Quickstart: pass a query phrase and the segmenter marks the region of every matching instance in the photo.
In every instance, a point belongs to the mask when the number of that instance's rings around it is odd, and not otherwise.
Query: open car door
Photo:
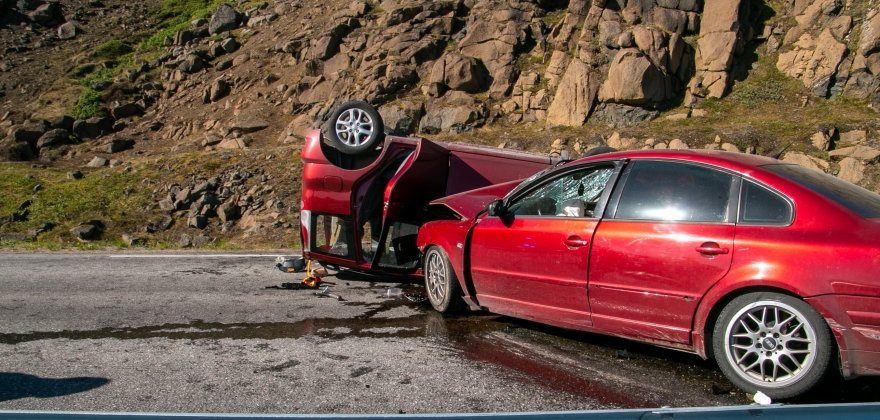
[[[434,217],[425,211],[425,206],[430,202],[445,195],[449,169],[448,150],[430,141],[422,139],[414,152],[408,156],[388,181],[383,191],[381,216],[376,212],[358,216],[362,261],[372,268],[377,267],[388,269],[413,270],[417,265],[419,257],[416,241],[418,227]]]

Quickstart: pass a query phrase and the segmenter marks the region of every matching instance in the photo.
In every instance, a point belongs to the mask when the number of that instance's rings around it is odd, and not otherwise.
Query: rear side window
[[[731,190],[734,180],[732,175],[705,167],[677,162],[659,161],[635,161],[628,176],[614,218],[619,219],[669,221],[710,222],[722,223],[728,221],[728,212]]]
[[[790,223],[792,215],[792,211],[790,203],[786,199],[771,191],[752,182],[746,181],[743,185],[741,201],[741,206],[739,214],[739,223],[746,224],[768,224],[773,225],[786,224]]]
[[[760,167],[796,182],[866,218],[880,218],[880,195],[877,194],[835,177],[821,172],[796,165],[785,165],[775,164]]]

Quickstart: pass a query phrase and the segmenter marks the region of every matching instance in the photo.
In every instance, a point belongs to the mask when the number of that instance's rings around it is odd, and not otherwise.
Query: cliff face
[[[387,125],[397,132],[485,143],[546,153],[579,153],[600,143],[622,148],[704,147],[767,154],[796,139],[785,159],[838,175],[873,189],[877,180],[877,119],[864,106],[880,102],[880,16],[869,0],[444,0],[427,2],[343,0],[240,1],[233,6],[205,0],[189,2],[211,11],[156,39],[156,31],[175,19],[175,14],[155,12],[170,3],[151,0],[132,5],[116,0],[0,1],[0,44],[0,90],[5,96],[0,112],[5,139],[0,140],[0,157],[10,160],[36,160],[54,166],[139,162],[148,159],[229,154],[289,157],[288,170],[296,173],[296,154],[306,130],[319,127],[337,105],[349,100],[365,100],[378,107]],[[223,184],[244,169],[240,166],[190,174],[179,164],[149,197],[162,207],[144,210],[187,220],[194,229],[202,229],[224,204],[223,232],[232,231],[239,215],[254,222],[247,226],[296,226],[278,214],[295,216],[298,188],[291,172],[266,175],[261,168],[243,179],[262,179],[289,196],[266,198],[262,212],[241,182],[223,193]],[[176,204],[178,194],[212,179],[216,196],[206,201],[201,194]],[[185,213],[199,199],[198,212]],[[785,124],[806,132],[783,131]]]

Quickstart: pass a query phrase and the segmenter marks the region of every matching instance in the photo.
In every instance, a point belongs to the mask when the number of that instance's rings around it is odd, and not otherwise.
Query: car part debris
[[[305,259],[302,257],[288,257],[280,256],[276,258],[276,267],[281,271],[290,273],[301,272],[305,271]]]
[[[321,292],[315,292],[314,295],[320,297],[328,297],[336,299],[338,301],[342,301],[344,300],[340,295],[331,293],[328,292],[330,286],[326,286]]]
[[[274,285],[264,287],[267,289],[279,289],[296,290],[309,289],[313,289],[313,287],[308,286],[301,283],[289,283],[281,283],[281,285]]]
[[[414,303],[421,303],[425,302],[429,299],[426,295],[419,293],[406,293],[405,292],[404,297]]]
[[[770,397],[760,391],[757,391],[754,395],[753,397],[753,401],[759,405],[768,405],[772,404],[772,401]]]

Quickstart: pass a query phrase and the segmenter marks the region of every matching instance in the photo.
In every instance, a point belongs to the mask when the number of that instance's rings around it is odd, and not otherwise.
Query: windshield
[[[797,165],[787,165],[775,164],[762,166],[762,168],[794,181],[828,198],[865,218],[880,218],[880,195],[833,176]]]

